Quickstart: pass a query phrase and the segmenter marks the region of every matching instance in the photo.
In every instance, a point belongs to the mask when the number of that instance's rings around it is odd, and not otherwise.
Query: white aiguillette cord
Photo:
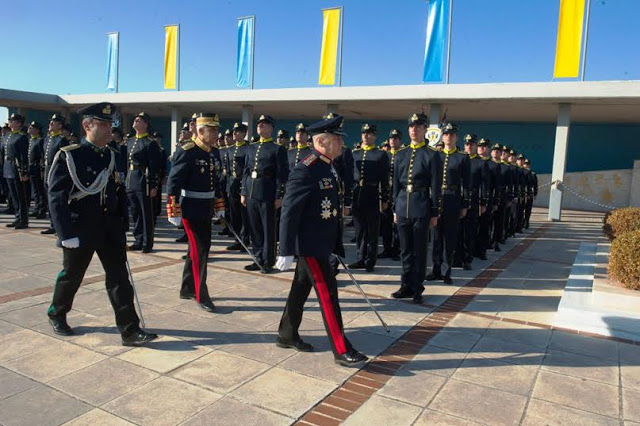
[[[87,196],[95,195],[102,192],[101,198],[104,198],[104,191],[108,183],[109,178],[113,172],[115,165],[115,155],[113,151],[110,151],[110,163],[107,169],[102,170],[90,186],[86,187],[81,183],[77,176],[76,167],[72,155],[67,151],[66,160],[69,173],[74,185],[79,190],[69,196],[69,202],[76,200],[79,200]],[[55,163],[58,161],[61,150],[55,156],[51,170],[53,170]],[[48,180],[50,182],[51,175],[51,171]]]

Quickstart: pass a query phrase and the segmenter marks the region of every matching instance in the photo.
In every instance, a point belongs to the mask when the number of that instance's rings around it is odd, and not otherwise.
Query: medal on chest
[[[329,220],[333,215],[334,217],[338,215],[337,209],[333,208],[332,210],[332,205],[331,200],[327,197],[325,197],[321,202],[321,212],[320,214],[322,219]]]

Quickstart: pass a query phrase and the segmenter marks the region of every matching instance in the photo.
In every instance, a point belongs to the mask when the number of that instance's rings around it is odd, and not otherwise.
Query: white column
[[[558,112],[552,173],[551,182],[560,181],[564,181],[564,175],[566,167],[569,134],[571,106],[570,104],[558,104]],[[562,196],[562,192],[555,183],[550,189],[548,220],[552,221],[561,221]]]
[[[254,130],[253,125],[253,105],[242,105],[242,123],[247,126],[247,134],[246,138],[250,141],[253,135]]]
[[[440,118],[442,114],[442,104],[435,103],[430,104],[429,121],[429,126],[432,127],[438,127],[440,123]]]
[[[171,107],[171,137],[170,142],[171,152],[172,156],[176,149],[178,140],[178,134],[180,130],[180,120],[179,109],[176,107]]]

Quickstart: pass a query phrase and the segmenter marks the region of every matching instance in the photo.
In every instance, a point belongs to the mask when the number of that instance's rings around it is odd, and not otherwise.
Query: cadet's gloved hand
[[[169,217],[168,220],[171,224],[175,226],[179,226],[181,223],[181,217]]]
[[[75,238],[72,238],[61,241],[62,246],[69,249],[78,248],[79,246],[79,240],[77,237],[73,237]]]
[[[216,212],[216,216],[219,218],[225,218],[225,210],[221,210]]]
[[[294,256],[278,256],[277,261],[276,259],[275,267],[281,271],[285,271],[291,268],[293,262]]]

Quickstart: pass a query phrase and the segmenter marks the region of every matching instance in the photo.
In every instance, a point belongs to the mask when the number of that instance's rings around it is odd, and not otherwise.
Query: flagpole
[[[342,6],[339,7],[339,8],[341,12],[340,14],[340,18],[339,41],[340,45],[339,52],[339,73],[338,86],[341,87],[342,79],[343,47],[343,28],[344,14],[344,10]]]
[[[583,59],[581,73],[581,81],[584,81],[585,77],[586,65],[587,56],[588,38],[589,30],[590,16],[590,12],[591,0],[587,0],[587,9],[585,29],[584,39],[583,46]]]
[[[448,36],[447,51],[446,74],[446,84],[449,84],[450,64],[451,43],[452,35],[452,18],[453,4],[453,0],[449,0],[450,7],[448,21],[449,19],[448,26]]]
[[[256,41],[255,37],[256,19],[255,15],[252,15],[251,17],[253,21],[252,30],[252,45],[251,66],[251,82],[250,87],[253,91],[254,87],[254,82],[255,60],[255,41]]]
[[[176,87],[177,91],[180,91],[180,43],[181,39],[180,34],[180,24],[177,24],[177,44],[176,73]]]
[[[119,89],[119,68],[120,70],[119,61],[119,56],[120,58],[119,51],[119,32],[116,32],[117,36],[117,58],[116,77],[115,92],[118,93]]]

